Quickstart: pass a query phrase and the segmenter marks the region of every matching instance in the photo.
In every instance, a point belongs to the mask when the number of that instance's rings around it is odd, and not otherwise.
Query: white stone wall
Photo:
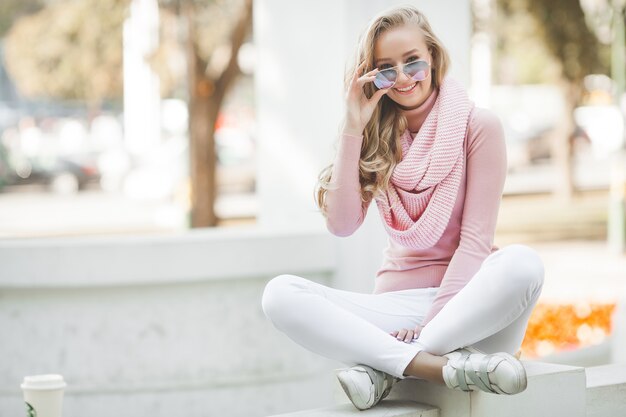
[[[261,306],[261,296],[266,281],[281,273],[297,274],[330,286],[336,257],[331,240],[326,234],[270,233],[250,230],[197,231],[181,236],[117,237],[0,241],[0,328],[2,332],[0,371],[0,416],[17,416],[23,413],[20,384],[25,375],[44,373],[61,373],[68,383],[63,416],[117,417],[162,416],[262,416],[332,404],[331,371],[337,364],[303,349],[274,328],[264,315]]]

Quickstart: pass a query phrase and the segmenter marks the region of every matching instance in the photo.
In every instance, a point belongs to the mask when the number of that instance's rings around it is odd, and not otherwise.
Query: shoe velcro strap
[[[378,376],[372,368],[368,366],[363,366],[364,370],[365,369],[374,385],[375,389],[375,398],[379,397],[383,390],[384,378],[379,378]]]
[[[487,356],[483,358],[477,371],[472,370],[467,374],[470,379],[475,386],[482,390],[487,392],[496,393],[496,391],[492,388],[491,383],[488,377],[488,367],[490,356]]]
[[[461,357],[458,358],[456,365],[457,380],[459,385],[460,389],[464,391],[471,391],[466,381],[466,376],[465,365],[469,357],[470,353],[466,350],[461,352]]]
[[[386,387],[383,392],[381,398],[386,397],[389,393],[395,381],[393,376],[389,374],[385,373],[384,374],[384,379],[386,383]]]
[[[468,377],[471,383],[480,389],[487,392],[497,393],[491,385],[491,382],[488,377],[488,367],[491,356],[489,355],[484,357],[481,362],[478,370],[474,370],[472,369],[466,370],[466,364],[469,360],[470,352],[464,351],[458,361],[456,370],[457,374],[457,380],[459,384],[459,388],[464,391],[472,391],[467,382]]]

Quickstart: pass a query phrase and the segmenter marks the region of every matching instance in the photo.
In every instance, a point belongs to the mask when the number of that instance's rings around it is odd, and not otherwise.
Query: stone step
[[[610,364],[608,365],[596,366],[586,368],[587,385],[586,394],[586,417],[611,417],[626,416],[626,364]]]
[[[499,395],[480,391],[466,392],[450,389],[443,385],[411,377],[397,382],[387,398],[371,409],[359,412],[351,403],[279,415],[281,417],[296,417],[349,416],[361,415],[391,417],[395,416],[484,417],[610,417],[626,416],[626,364],[621,370],[620,377],[615,377],[615,368],[609,369],[603,366],[591,368],[587,371],[582,367],[533,361],[523,361],[529,382],[526,390],[516,395]],[[593,399],[587,409],[597,414],[586,414],[586,396],[589,392]],[[590,384],[585,378],[590,374]],[[601,404],[609,401],[611,405]],[[619,395],[620,399],[613,399]]]
[[[480,391],[466,392],[448,389],[445,385],[412,378],[407,378],[398,382],[387,399],[408,399],[438,407],[441,411],[441,417],[561,417],[585,417],[585,391],[586,387],[585,368],[534,361],[522,361],[526,369],[528,380],[528,388],[521,393],[512,396],[492,394]]]
[[[371,417],[441,417],[438,408],[408,400],[388,400],[387,399],[370,409],[361,411],[357,409],[349,402],[344,404],[296,412],[277,415],[272,417],[344,417],[357,415]]]

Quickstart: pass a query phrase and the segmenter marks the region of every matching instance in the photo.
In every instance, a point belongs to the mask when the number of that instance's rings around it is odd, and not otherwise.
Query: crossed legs
[[[537,253],[528,246],[516,244],[504,247],[488,256],[477,273],[463,289],[451,299],[439,313],[422,331],[419,338],[409,343],[399,341],[388,333],[401,328],[412,328],[421,322],[436,293],[437,288],[422,288],[379,294],[364,294],[334,289],[294,275],[279,275],[268,282],[263,293],[262,306],[264,313],[276,327],[297,343],[314,352],[348,365],[365,364],[400,378],[415,377],[442,383],[441,369],[448,361],[442,355],[458,348],[471,345],[488,353],[503,351],[513,354],[519,349],[524,336],[528,320],[541,291],[544,273],[543,264]]]

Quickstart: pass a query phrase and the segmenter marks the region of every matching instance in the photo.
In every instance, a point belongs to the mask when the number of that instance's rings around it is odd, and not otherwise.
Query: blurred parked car
[[[506,141],[508,166],[511,171],[547,162],[551,156],[551,135],[554,128],[564,113],[566,107],[560,90],[557,86],[549,85],[493,85],[490,107],[499,117],[502,123]],[[540,107],[536,103],[541,103]]]
[[[577,107],[574,112],[575,119],[580,128],[584,133],[591,147],[592,152],[594,156],[599,159],[606,159],[614,152],[621,148],[624,142],[624,117],[618,107],[614,105],[590,105]]]
[[[73,193],[86,188],[88,184],[98,182],[100,176],[94,161],[86,156],[43,158],[31,158],[9,155],[4,146],[0,143],[0,191],[7,186],[16,186],[32,184],[42,185],[55,192],[64,194]]]

